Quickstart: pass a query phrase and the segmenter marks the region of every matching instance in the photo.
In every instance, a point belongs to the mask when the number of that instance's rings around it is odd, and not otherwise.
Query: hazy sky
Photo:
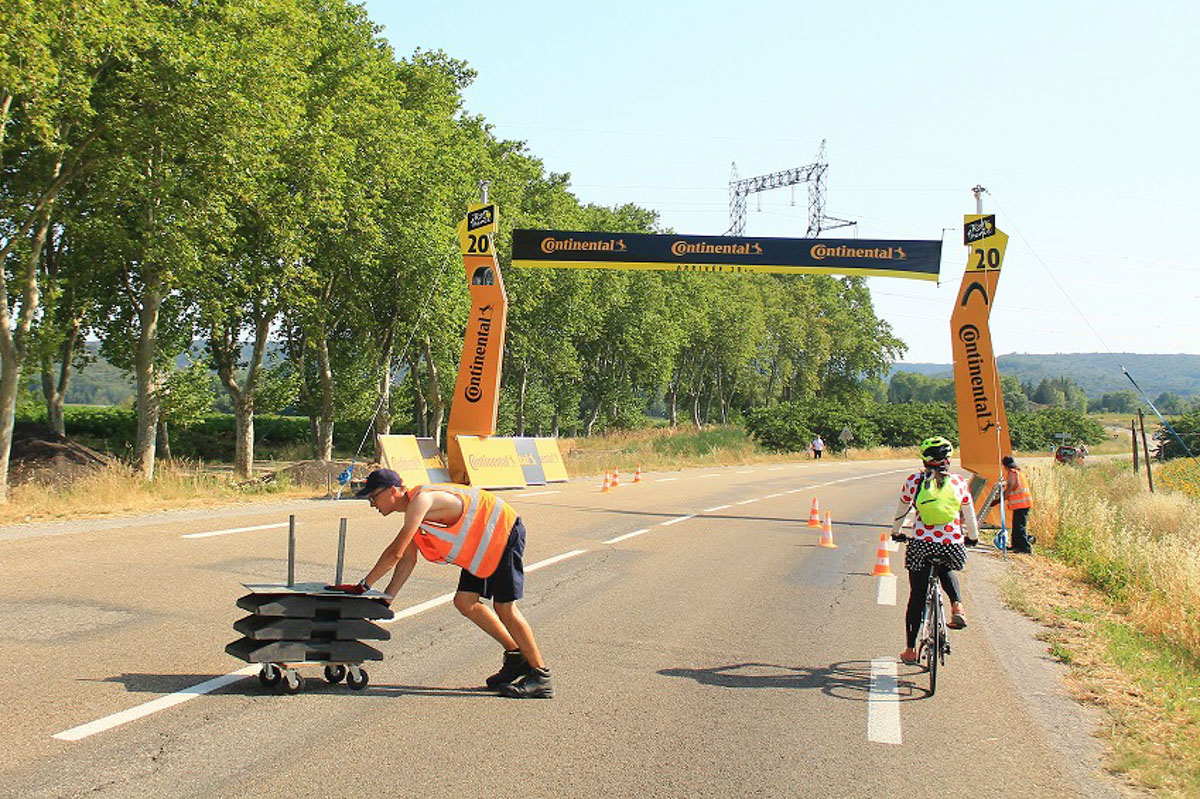
[[[682,233],[717,235],[727,230],[730,165],[746,178],[813,163],[824,138],[829,166],[826,213],[858,222],[825,237],[938,239],[945,236],[940,284],[880,277],[869,280],[877,311],[910,347],[904,360],[950,362],[949,316],[966,260],[961,234],[962,214],[975,211],[971,186],[985,185],[984,209],[1011,238],[991,323],[997,353],[1113,352],[1200,353],[1200,283],[1196,276],[1200,170],[1193,149],[1197,144],[1200,6],[1183,2],[834,3],[772,2],[509,2],[489,4],[369,1],[365,6],[400,56],[435,48],[466,61],[480,74],[466,93],[466,110],[486,116],[500,138],[523,140],[551,171],[571,173],[573,191],[582,201],[604,204],[631,202],[659,211],[662,224]],[[804,237],[807,226],[807,190],[798,187],[749,197],[746,235]]]

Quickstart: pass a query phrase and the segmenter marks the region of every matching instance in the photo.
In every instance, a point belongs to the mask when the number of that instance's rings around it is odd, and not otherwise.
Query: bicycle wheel
[[[930,696],[935,695],[941,646],[942,610],[940,593],[936,588],[930,591],[930,606],[927,611],[929,622],[924,652],[926,658],[929,677],[929,690]]]

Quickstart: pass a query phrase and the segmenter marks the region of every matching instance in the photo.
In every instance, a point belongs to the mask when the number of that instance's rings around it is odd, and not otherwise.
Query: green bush
[[[1044,408],[1031,412],[1013,412],[1008,415],[1010,435],[1014,448],[1027,451],[1048,449],[1061,442],[1056,438],[1056,434],[1066,434],[1066,443],[1083,443],[1094,445],[1101,443],[1106,437],[1101,423],[1080,412],[1063,408]]]
[[[1172,427],[1191,452],[1193,456],[1200,457],[1200,407],[1172,422]],[[1164,426],[1160,426],[1155,437],[1161,442],[1160,447],[1161,456],[1165,459],[1171,459],[1186,456],[1187,452],[1180,443]]]
[[[867,404],[856,408],[828,401],[791,402],[749,412],[746,421],[747,431],[765,448],[780,451],[803,451],[818,433],[833,452],[847,448],[840,438],[842,430],[848,428],[853,436],[850,445],[861,449],[880,446],[905,447],[913,446],[929,435],[945,435],[953,440],[957,438],[957,423],[954,408],[944,403]]]

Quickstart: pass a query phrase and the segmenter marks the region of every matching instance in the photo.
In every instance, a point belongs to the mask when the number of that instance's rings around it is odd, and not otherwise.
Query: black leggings
[[[908,571],[910,590],[906,614],[906,632],[908,649],[914,648],[920,629],[928,585],[929,570],[927,566]],[[952,603],[960,602],[959,586],[953,571],[948,569],[939,569],[938,576],[944,592]]]

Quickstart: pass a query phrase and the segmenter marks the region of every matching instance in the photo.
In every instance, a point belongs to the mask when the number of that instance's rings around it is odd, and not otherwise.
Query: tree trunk
[[[592,434],[594,426],[598,418],[601,408],[601,403],[598,399],[594,404],[594,405],[585,426],[585,435],[590,437]]]
[[[139,333],[135,356],[137,435],[134,457],[136,468],[144,479],[153,480],[156,454],[156,438],[160,408],[159,396],[161,377],[155,363],[157,344],[161,283],[154,278],[150,278],[143,294],[142,304],[138,311]]]
[[[4,299],[0,304],[0,416],[0,501],[6,502],[8,498],[8,478],[17,391],[29,345],[28,336],[40,299],[37,278],[37,267],[49,225],[51,209],[48,203],[43,211],[22,271],[17,275],[21,280],[20,312],[15,327],[11,321],[7,280],[4,274],[4,257],[0,257],[0,295]],[[60,170],[56,166],[55,175]]]
[[[445,414],[445,405],[442,400],[439,375],[436,363],[433,356],[430,338],[426,334],[423,344],[429,382],[428,393],[430,428],[430,432],[438,447],[442,447],[442,425]]]
[[[527,362],[523,362],[519,370],[519,382],[518,397],[516,419],[516,436],[525,436],[525,405],[527,390],[529,368]]]
[[[374,441],[374,461],[381,464],[383,460],[383,454],[379,436],[389,435],[391,431],[391,408],[390,404],[391,390],[391,372],[392,348],[390,335],[386,340],[381,357],[379,367],[379,396],[374,423],[375,434]]]
[[[419,436],[428,436],[429,425],[428,406],[425,392],[417,375],[420,363],[420,357],[414,354],[409,359],[408,366],[412,392],[412,410],[413,422]]]
[[[157,447],[163,459],[168,460],[172,460],[169,438],[168,423],[165,419],[160,417],[158,424],[157,437]]]
[[[235,443],[234,472],[237,477],[246,480],[252,478],[253,468],[254,438],[254,411],[253,396],[250,391],[243,391],[241,395],[233,404],[235,421]]]
[[[332,461],[332,455],[334,424],[334,385],[329,355],[328,342],[326,331],[322,325],[317,348],[318,371],[321,397],[317,428],[318,436],[318,459],[324,461]]]

